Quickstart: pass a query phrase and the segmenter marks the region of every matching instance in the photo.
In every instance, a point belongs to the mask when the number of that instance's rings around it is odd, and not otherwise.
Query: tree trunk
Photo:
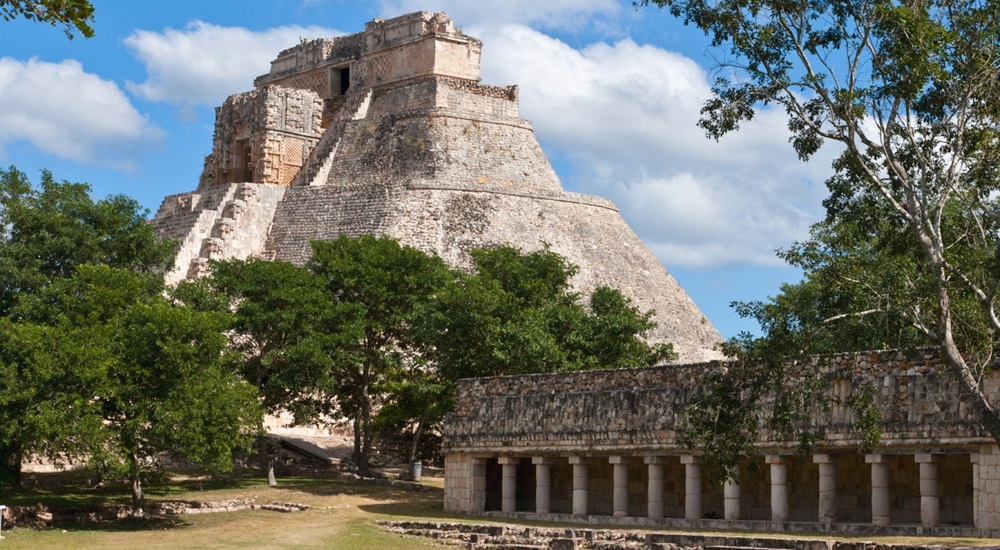
[[[997,410],[991,405],[954,340],[953,329],[950,306],[950,298],[947,288],[941,286],[938,292],[938,296],[940,311],[940,349],[944,359],[952,368],[955,372],[963,389],[971,400],[979,415],[981,423],[993,439],[1000,445],[1000,417]]]
[[[133,518],[141,518],[145,517],[144,506],[144,494],[140,476],[137,472],[132,475],[132,510],[131,514]]]
[[[19,444],[15,443],[10,445],[0,448],[0,488],[8,486],[15,487],[20,486],[21,478],[21,465],[23,461],[23,453]]]
[[[356,470],[360,473],[361,455],[361,435],[360,418],[356,416],[353,421],[353,432],[354,439],[353,458]]]
[[[361,452],[360,459],[358,464],[359,474],[366,475],[369,473],[369,462],[371,454],[371,418],[370,403],[367,398],[362,401],[361,420]]]
[[[419,420],[413,434],[407,460],[407,464],[412,464],[416,459],[419,448],[419,442],[425,425],[429,407],[424,409],[424,411]]]

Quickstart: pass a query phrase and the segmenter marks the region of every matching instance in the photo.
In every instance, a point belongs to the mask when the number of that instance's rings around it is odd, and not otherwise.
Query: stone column
[[[665,457],[659,456],[646,456],[643,461],[648,465],[647,506],[647,514],[649,518],[658,519],[663,517],[664,511],[663,512],[664,504],[663,500],[664,490],[664,467]]]
[[[768,455],[765,459],[766,463],[770,465],[771,489],[771,521],[776,522],[787,522],[789,509],[788,499],[787,476],[787,463],[785,457],[777,455]]]
[[[973,487],[973,523],[976,528],[981,529],[986,528],[981,525],[980,514],[980,503],[982,486],[980,478],[980,455],[977,451],[970,454],[970,461],[972,465],[972,471],[973,477],[972,481]]]
[[[836,485],[837,481],[836,470],[836,464],[834,456],[827,454],[817,454],[813,456],[813,462],[819,465],[819,488],[818,521],[825,524],[831,524],[835,522],[837,506],[836,499]]]
[[[609,463],[613,465],[613,515],[621,517],[628,516],[628,503],[629,499],[628,490],[628,468],[630,457],[622,456],[613,456],[609,458]]]
[[[920,453],[915,455],[915,461],[919,466],[921,506],[921,522],[924,527],[937,527],[940,523],[940,496],[939,464],[940,456],[928,453]]]
[[[680,462],[685,465],[685,518],[690,520],[693,519],[700,519],[702,515],[701,470],[701,464],[700,457],[692,455],[683,455]]]
[[[471,508],[473,512],[483,512],[486,508],[486,472],[487,458],[472,458],[472,499]]]
[[[520,457],[501,457],[497,460],[502,467],[502,501],[501,511],[507,513],[512,513],[516,511],[516,500],[517,466],[520,461]]]
[[[550,457],[534,457],[531,462],[535,465],[536,491],[536,513],[541,514],[546,514],[550,513],[551,499],[551,467],[554,463],[554,459]]]
[[[726,481],[724,485],[724,519],[732,521],[740,519],[741,488],[739,482]]]
[[[588,477],[589,473],[588,462],[588,457],[582,457],[574,456],[569,458],[569,462],[573,467],[573,492],[572,513],[575,515],[587,515],[588,511]]]
[[[889,525],[891,521],[890,512],[889,472],[889,457],[881,454],[866,454],[865,461],[871,465],[871,488],[872,510],[872,524],[881,526]]]

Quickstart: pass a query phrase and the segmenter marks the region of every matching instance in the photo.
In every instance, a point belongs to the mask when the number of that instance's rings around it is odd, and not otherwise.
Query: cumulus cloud
[[[132,167],[131,159],[144,148],[158,141],[163,133],[137,111],[117,84],[86,72],[78,61],[70,60],[54,63],[31,59],[26,62],[4,56],[0,61],[0,144],[26,140],[42,151],[68,159],[128,169]]]
[[[622,8],[618,0],[477,0],[473,2],[466,0],[380,0],[382,14],[387,18],[415,11],[445,11],[457,24],[472,26],[490,23],[510,23],[533,24],[551,28],[574,28],[590,23],[588,19],[595,16],[607,17],[619,13]]]
[[[220,26],[200,21],[193,21],[180,30],[168,28],[161,32],[142,30],[133,33],[125,39],[125,44],[144,66],[148,76],[143,83],[127,83],[128,90],[143,98],[186,106],[200,104],[213,106],[222,102],[228,95],[248,90],[254,78],[270,71],[270,63],[280,51],[296,44],[303,38],[333,37],[344,33],[321,27],[284,26],[257,32],[245,28]]]
[[[709,78],[702,66],[686,56],[626,39],[612,44],[597,43],[578,49],[523,25],[502,25],[469,31],[485,40],[482,69],[485,82],[497,84],[519,83],[522,116],[532,120],[538,137],[549,150],[570,161],[569,178],[563,169],[565,187],[614,199],[628,222],[668,266],[709,267],[731,264],[775,265],[774,250],[806,236],[809,224],[818,219],[831,152],[824,152],[807,165],[799,161],[790,147],[784,113],[764,110],[752,122],[717,143],[706,138],[696,125],[702,105],[710,95]]]

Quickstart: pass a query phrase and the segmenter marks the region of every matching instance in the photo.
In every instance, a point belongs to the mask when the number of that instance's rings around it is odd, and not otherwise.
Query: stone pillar
[[[664,490],[664,467],[665,457],[657,456],[646,456],[643,461],[648,465],[647,506],[647,514],[649,518],[658,519],[663,517],[664,511],[663,512],[664,504],[663,500]]]
[[[517,466],[520,461],[520,457],[501,457],[497,460],[502,467],[502,501],[501,511],[507,513],[512,513],[516,511],[516,502]]]
[[[541,514],[546,514],[550,513],[551,499],[551,467],[554,463],[554,459],[550,457],[534,457],[531,462],[535,465],[536,491],[536,513]]]
[[[921,500],[920,504],[921,512],[921,522],[924,527],[937,527],[940,523],[940,496],[939,464],[940,456],[928,453],[919,453],[915,455],[915,462],[919,464],[920,490]]]
[[[620,517],[628,516],[628,503],[629,499],[628,488],[628,469],[630,457],[622,456],[613,456],[609,458],[609,463],[613,465],[613,515]]]
[[[980,513],[980,501],[983,497],[981,492],[982,488],[980,477],[980,456],[978,452],[974,452],[970,454],[970,459],[972,466],[972,471],[973,477],[972,481],[973,487],[973,520],[975,528],[982,529],[986,528],[981,524]]]
[[[487,458],[472,458],[472,497],[471,510],[474,512],[484,512],[486,508],[486,472]]]
[[[889,457],[881,454],[868,454],[864,457],[867,463],[871,464],[871,488],[872,510],[872,524],[882,526],[889,525],[891,521],[890,512],[889,471]]]
[[[702,515],[701,470],[701,464],[700,457],[692,455],[683,455],[680,462],[685,465],[685,519],[700,519]]]
[[[574,456],[569,458],[569,462],[573,467],[572,513],[575,515],[587,515],[588,511],[588,478],[589,474],[588,461],[588,457],[582,457]]]
[[[732,521],[741,519],[740,518],[741,488],[739,482],[726,481],[724,484],[724,519]]]
[[[813,456],[813,462],[819,465],[819,488],[818,521],[825,524],[831,524],[835,522],[837,505],[836,483],[837,485],[836,464],[834,456],[827,454],[817,454]]]
[[[777,455],[768,455],[765,459],[766,463],[770,465],[771,489],[771,521],[776,522],[784,522],[788,520],[789,505],[788,502],[787,471],[788,469],[785,457]]]

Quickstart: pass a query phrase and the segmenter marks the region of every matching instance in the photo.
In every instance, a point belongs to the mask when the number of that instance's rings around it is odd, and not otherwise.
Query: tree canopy
[[[828,183],[827,219],[813,228],[812,238],[783,252],[784,259],[805,269],[806,280],[786,287],[773,301],[740,305],[741,312],[764,321],[765,340],[741,342],[755,356],[802,353],[825,347],[910,346],[928,342],[939,349],[949,372],[959,380],[989,433],[1000,442],[1000,415],[978,384],[992,362],[1000,325],[994,305],[1000,283],[997,188],[1000,63],[995,62],[1000,43],[1000,2],[985,0],[902,2],[891,0],[822,0],[799,4],[776,0],[642,0],[641,5],[655,4],[707,33],[720,61],[712,97],[704,106],[700,124],[714,139],[735,130],[764,106],[777,106],[786,110],[792,145],[804,161],[826,143],[841,148]]]
[[[20,321],[1,324],[5,337],[0,369],[16,375],[20,393],[2,383],[0,395],[16,395],[12,408],[28,425],[29,435],[52,451],[86,458],[107,475],[127,477],[133,484],[133,515],[143,515],[142,476],[158,468],[157,455],[163,451],[213,470],[229,471],[234,450],[247,448],[262,419],[254,389],[231,370],[227,361],[228,343],[225,333],[230,321],[227,313],[197,311],[164,297],[162,276],[102,265],[81,265],[72,277],[59,279],[44,289],[24,298],[18,306]],[[41,434],[51,438],[39,441]]]
[[[475,270],[467,273],[448,267],[438,256],[404,245],[388,237],[341,237],[335,240],[313,242],[313,257],[304,268],[260,260],[216,262],[208,284],[234,314],[233,346],[239,351],[242,373],[260,389],[268,411],[291,410],[297,423],[314,421],[322,414],[349,418],[355,427],[355,464],[364,472],[376,440],[393,443],[409,461],[419,457],[425,436],[436,429],[454,405],[455,381],[463,377],[652,365],[673,357],[669,345],[646,345],[641,336],[652,327],[651,312],[641,313],[617,291],[599,287],[586,304],[569,284],[577,268],[562,257],[547,250],[526,253],[508,246],[471,250]]]
[[[0,404],[7,415],[0,427],[0,451],[5,471],[0,483],[17,482],[22,457],[29,452],[55,459],[88,460],[107,475],[128,477],[133,483],[133,513],[142,515],[144,476],[158,467],[157,454],[166,452],[217,471],[231,468],[233,450],[246,448],[261,419],[255,390],[233,371],[226,334],[232,318],[227,311],[191,308],[165,291],[162,275],[172,254],[172,244],[157,240],[136,201],[118,195],[94,202],[86,185],[55,181],[46,171],[38,188],[13,167],[0,173]]]
[[[6,22],[18,18],[24,18],[31,21],[47,23],[55,27],[62,26],[67,38],[72,39],[74,35],[74,30],[87,38],[94,37],[94,29],[90,26],[94,19],[95,9],[89,0],[0,0],[0,14]]]
[[[648,345],[642,338],[654,325],[651,312],[641,312],[616,290],[601,286],[591,293],[588,306],[584,304],[579,293],[572,290],[570,280],[578,268],[563,257],[548,250],[523,252],[509,245],[471,250],[474,272],[461,276],[441,294],[427,313],[425,328],[434,342],[433,357],[446,378],[454,378],[646,366],[673,359],[672,347],[668,345]]]

